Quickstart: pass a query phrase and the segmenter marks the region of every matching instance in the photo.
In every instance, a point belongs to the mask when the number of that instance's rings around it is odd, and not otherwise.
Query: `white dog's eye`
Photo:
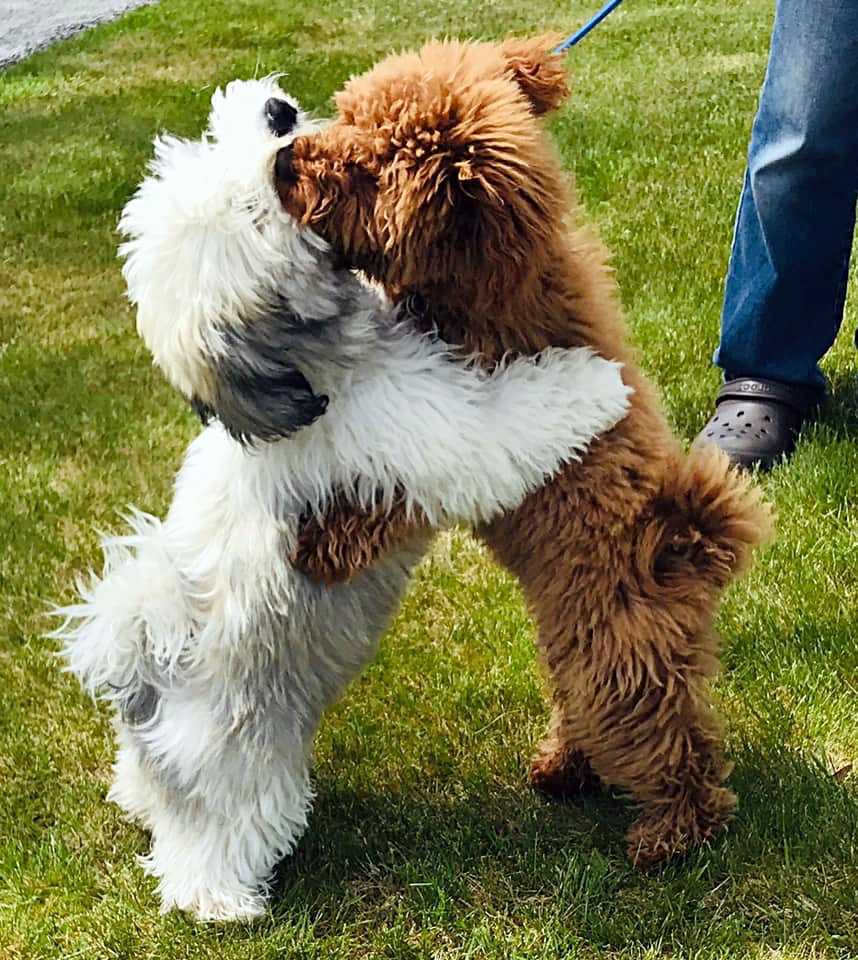
[[[276,98],[270,98],[266,103],[264,108],[267,121],[270,129],[275,136],[280,137],[286,135],[295,127],[298,116],[297,111],[288,101]]]

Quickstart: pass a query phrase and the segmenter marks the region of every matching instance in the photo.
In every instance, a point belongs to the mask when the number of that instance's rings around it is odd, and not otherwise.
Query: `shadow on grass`
[[[849,372],[838,372],[832,376],[830,384],[831,396],[824,408],[820,419],[821,423],[828,424],[843,431],[848,439],[853,440],[858,439],[858,355],[856,355],[855,369]]]
[[[775,948],[802,930],[803,945],[828,944],[858,877],[858,794],[854,782],[839,783],[821,762],[774,743],[740,745],[732,782],[742,798],[740,811],[726,839],[650,876],[638,875],[625,860],[623,833],[633,813],[609,794],[566,807],[539,801],[525,788],[505,791],[479,779],[459,784],[454,796],[449,785],[411,779],[398,795],[339,787],[323,779],[309,830],[294,857],[281,864],[276,880],[275,917],[287,923],[296,911],[314,916],[317,934],[393,910],[423,922],[464,920],[475,913],[513,918],[515,922],[564,925],[589,942],[623,949],[631,943],[657,948],[667,935],[688,946],[711,943],[713,915],[729,908],[740,932]],[[782,899],[786,912],[783,924],[770,924],[769,905]],[[835,875],[852,879],[839,894],[830,881]]]

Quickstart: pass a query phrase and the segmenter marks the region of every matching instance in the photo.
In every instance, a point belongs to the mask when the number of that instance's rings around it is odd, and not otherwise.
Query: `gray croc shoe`
[[[715,412],[694,441],[694,446],[713,444],[725,451],[733,463],[748,468],[756,466],[768,471],[778,460],[792,453],[801,426],[817,409],[823,397],[821,393],[811,388],[766,379],[745,377],[727,380],[717,394]]]

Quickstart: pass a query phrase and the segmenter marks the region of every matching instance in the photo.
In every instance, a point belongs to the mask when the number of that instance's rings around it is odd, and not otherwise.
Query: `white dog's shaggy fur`
[[[353,274],[337,269],[326,244],[282,212],[272,185],[275,152],[310,123],[270,79],[233,84],[215,94],[209,132],[200,142],[160,139],[152,171],[123,214],[125,273],[141,334],[170,381],[204,413],[216,418],[189,447],[166,521],[134,512],[129,534],[104,540],[104,574],[80,586],[81,603],[61,609],[66,658],[86,689],[115,705],[118,751],[110,798],[153,833],[145,868],[158,879],[163,910],[180,907],[203,919],[248,917],[263,910],[267,877],[305,829],[312,796],[307,766],[320,716],[372,656],[427,542],[420,538],[348,584],[329,588],[309,581],[288,564],[302,514],[323,511],[338,492],[365,504],[401,493],[434,524],[483,521],[510,507],[624,415],[629,399],[618,366],[582,350],[547,350],[536,359],[515,360],[489,375],[397,322],[395,311]],[[291,129],[276,137],[270,120],[272,99],[295,113]]]

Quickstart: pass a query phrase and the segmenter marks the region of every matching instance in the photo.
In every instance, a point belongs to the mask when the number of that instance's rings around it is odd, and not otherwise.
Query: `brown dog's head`
[[[353,265],[361,267],[393,293],[407,289],[418,290],[439,305],[478,301],[498,303],[538,268],[564,215],[566,200],[563,172],[537,117],[558,106],[568,92],[560,58],[552,54],[554,37],[508,41],[499,44],[449,41],[428,43],[420,51],[391,56],[363,75],[352,79],[336,97],[338,117],[319,134],[297,139],[278,159],[278,190],[288,212],[311,224]]]

